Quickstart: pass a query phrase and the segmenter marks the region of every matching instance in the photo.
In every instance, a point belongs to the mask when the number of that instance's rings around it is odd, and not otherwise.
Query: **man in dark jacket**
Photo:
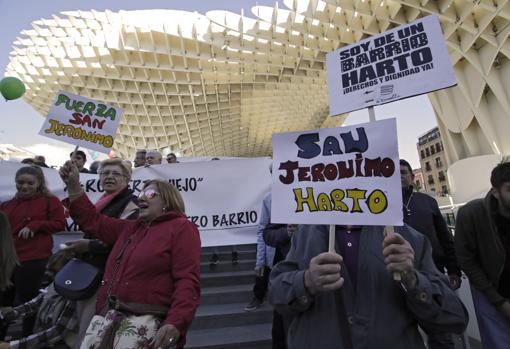
[[[471,201],[459,209],[456,222],[455,245],[459,263],[469,279],[481,337],[484,348],[497,349],[510,348],[510,162],[500,164],[494,168],[491,174],[491,189],[485,198]]]
[[[279,312],[293,317],[287,336],[288,349],[310,349],[314,348],[329,349],[425,349],[424,343],[418,330],[418,325],[428,332],[458,333],[464,331],[468,321],[467,313],[460,300],[451,289],[445,276],[438,271],[432,260],[431,248],[427,238],[408,226],[395,227],[396,233],[383,236],[383,227],[378,226],[348,227],[336,226],[336,251],[342,254],[328,253],[328,225],[301,225],[293,235],[291,248],[285,260],[274,267],[271,273],[269,299]],[[392,275],[396,272],[400,273],[402,281],[395,281]]]
[[[400,168],[403,198],[403,206],[404,222],[419,232],[427,236],[431,243],[433,260],[438,270],[443,273],[447,272],[451,287],[455,290],[460,287],[461,279],[461,272],[456,259],[453,237],[449,231],[446,223],[440,211],[436,200],[427,194],[415,192],[413,187],[414,177],[410,164],[406,160],[400,159]],[[428,344],[430,349],[455,349],[455,344],[451,334],[440,334],[428,333]]]

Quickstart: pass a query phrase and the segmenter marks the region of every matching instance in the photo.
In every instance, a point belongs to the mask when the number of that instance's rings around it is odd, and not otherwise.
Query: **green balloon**
[[[25,87],[23,83],[20,79],[13,77],[5,77],[0,82],[0,92],[6,100],[13,100],[21,97],[25,92]]]

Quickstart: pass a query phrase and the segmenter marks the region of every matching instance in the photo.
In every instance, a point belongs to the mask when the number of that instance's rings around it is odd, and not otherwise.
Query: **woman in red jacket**
[[[39,166],[26,166],[21,168],[16,172],[15,179],[17,192],[14,198],[0,205],[0,210],[6,214],[11,226],[15,248],[20,264],[15,269],[13,275],[13,287],[1,295],[1,306],[13,305],[14,300],[19,303],[24,303],[34,298],[38,293],[44,274],[46,263],[52,252],[53,243],[52,234],[65,229],[65,220],[64,209],[59,199],[51,194],[46,186],[44,174]],[[23,321],[23,336],[28,336],[32,331],[34,319],[30,318]]]
[[[162,180],[147,181],[138,199],[139,213],[139,220],[131,221],[111,218],[99,213],[81,189],[78,168],[69,162],[60,171],[61,177],[67,185],[70,203],[70,213],[74,221],[78,223],[83,231],[113,246],[106,265],[102,285],[99,291],[95,313],[104,315],[115,306],[110,302],[113,298],[125,304],[129,303],[139,309],[144,308],[165,307],[161,319],[161,326],[150,335],[140,339],[150,341],[152,348],[166,349],[177,343],[178,349],[185,345],[185,334],[190,325],[199,303],[200,291],[200,237],[197,229],[187,218],[184,212],[184,203],[180,194],[175,187]],[[107,336],[103,335],[99,340],[103,346]],[[115,349],[125,349],[124,345],[116,345]],[[108,320],[107,315],[104,323],[97,326],[105,326]],[[93,319],[89,328],[95,327]]]

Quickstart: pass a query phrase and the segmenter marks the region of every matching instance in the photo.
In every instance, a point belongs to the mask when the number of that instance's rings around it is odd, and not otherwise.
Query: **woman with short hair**
[[[125,161],[118,158],[103,160],[99,166],[99,176],[100,184],[104,191],[104,193],[94,205],[98,212],[109,217],[133,220],[137,218],[138,214],[137,198],[128,185],[132,175],[132,171]],[[112,246],[105,244],[99,240],[94,238],[91,234],[85,232],[83,239],[66,242],[66,250],[73,251],[79,259],[93,265],[103,271]],[[78,341],[81,341],[84,337],[89,323],[95,313],[97,293],[89,298],[77,301],[77,313],[80,320]]]
[[[187,218],[184,212],[184,203],[177,189],[164,180],[153,180],[146,183],[138,199],[139,217],[137,221],[130,221],[110,218],[99,213],[80,188],[78,168],[69,162],[60,171],[61,177],[67,185],[70,202],[70,214],[84,231],[113,246],[107,262],[102,285],[98,295],[96,313],[104,317],[94,317],[87,333],[97,333],[86,337],[81,348],[87,348],[97,345],[101,348],[110,348],[116,335],[121,335],[118,325],[130,314],[123,311],[126,305],[133,309],[137,309],[140,316],[131,319],[142,322],[133,323],[138,337],[130,339],[130,344],[120,344],[117,339],[115,349],[131,348],[136,343],[150,345],[154,348],[166,349],[173,347],[182,348],[185,343],[185,336],[199,303],[200,291],[200,237],[197,229]],[[146,317],[157,312],[161,318]]]

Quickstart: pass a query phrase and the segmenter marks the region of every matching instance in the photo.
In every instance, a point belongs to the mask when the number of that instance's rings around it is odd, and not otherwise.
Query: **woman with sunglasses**
[[[153,180],[146,182],[138,200],[139,218],[135,221],[116,219],[100,214],[82,191],[79,180],[79,171],[71,162],[67,162],[60,171],[61,178],[67,186],[70,203],[70,214],[83,230],[113,247],[107,262],[102,284],[97,299],[96,314],[105,315],[110,313],[113,299],[117,300],[114,305],[129,304],[138,308],[145,306],[165,306],[166,314],[161,320],[161,325],[155,333],[146,333],[147,327],[140,327],[138,333],[146,334],[139,340],[146,340],[150,347],[156,349],[165,349],[173,347],[182,348],[185,343],[185,334],[191,323],[199,303],[200,291],[200,240],[198,230],[187,218],[184,212],[184,203],[177,189],[164,180]],[[107,339],[106,333],[95,345],[104,346]],[[126,349],[117,344],[115,349]]]

